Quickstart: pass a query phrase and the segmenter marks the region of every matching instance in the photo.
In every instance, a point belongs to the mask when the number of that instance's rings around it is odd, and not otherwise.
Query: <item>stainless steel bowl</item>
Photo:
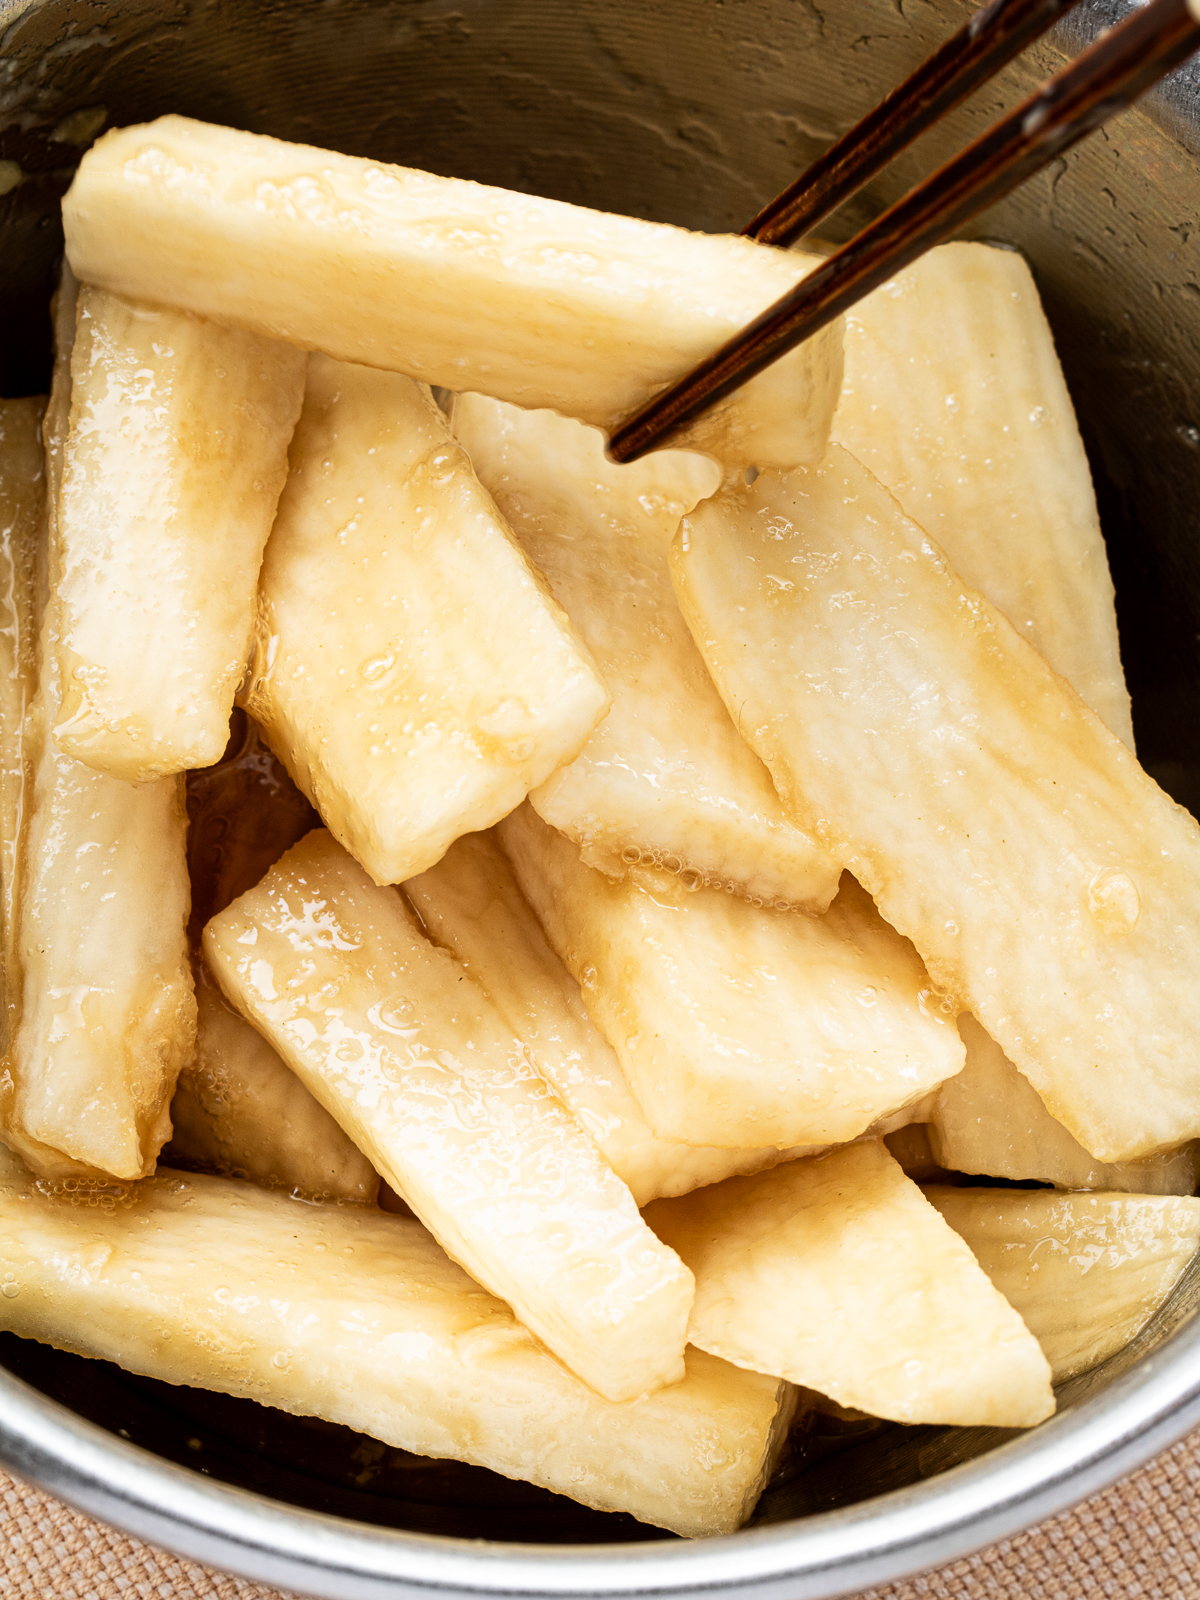
[[[84,146],[99,128],[175,112],[702,229],[733,229],[963,20],[969,7],[950,0],[590,0],[0,0],[0,162],[17,163],[21,180],[0,197],[0,392],[44,390],[48,372],[47,294],[61,244],[57,204]],[[1061,1508],[1133,1467],[1200,1420],[1200,1273],[1192,1269],[1158,1319],[1122,1354],[1061,1390],[1059,1415],[1032,1432],[887,1426],[801,1441],[746,1532],[694,1545],[458,1464],[427,1462],[327,1425],[129,1376],[112,1367],[0,1335],[0,1459],[101,1518],[190,1556],[295,1590],[332,1597],[722,1593],[796,1600],[845,1594],[963,1554]],[[1033,262],[1064,360],[1100,489],[1142,761],[1176,798],[1200,810],[1200,541],[1195,524],[1200,468],[1200,101],[1195,68],[1186,68],[1162,92],[983,219],[974,234],[1018,244]],[[889,200],[1128,5],[1094,0],[1020,65],[922,142],[827,230],[836,238]],[[0,164],[0,190],[18,174]]]

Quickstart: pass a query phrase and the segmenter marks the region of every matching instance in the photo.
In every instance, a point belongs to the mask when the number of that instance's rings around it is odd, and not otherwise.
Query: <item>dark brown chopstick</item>
[[[770,202],[742,231],[743,235],[783,247],[796,242],[839,206],[937,120],[961,102],[1048,29],[1080,0],[991,0],[910,76],[823,154],[796,181]]]
[[[1151,0],[1047,81],[1039,91],[866,228],[693,371],[661,393],[613,432],[608,455],[620,463],[636,459],[839,315],[988,206],[995,203],[1135,99],[1200,47],[1200,27],[1183,0]]]

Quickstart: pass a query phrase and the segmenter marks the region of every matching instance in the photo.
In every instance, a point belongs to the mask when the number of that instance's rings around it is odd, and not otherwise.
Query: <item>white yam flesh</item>
[[[549,408],[608,429],[723,343],[810,272],[819,258],[772,249],[741,238],[702,234],[169,116],[152,123],[110,131],[88,151],[63,205],[68,258],[79,277],[115,292],[176,307],[352,362],[394,370],[450,391],[480,391],[528,408]],[[686,442],[738,463],[813,461],[824,448],[841,382],[841,325],[834,323],[748,384],[735,399],[692,425]]]
[[[289,847],[319,824],[318,817],[264,743],[254,723],[238,711],[232,721],[230,745],[220,764],[188,774],[188,861],[193,893],[190,925],[198,1004],[197,1051],[180,1076],[171,1108],[173,1135],[163,1157],[170,1164],[249,1180],[309,1197],[373,1203],[379,1192],[379,1179],[368,1161],[267,1042],[222,996],[197,949],[204,924],[246,890],[253,888]]]
[[[94,771],[57,750],[51,732],[59,701],[53,628],[47,619],[38,646],[39,682],[22,731],[20,833],[16,848],[10,963],[6,975],[11,1033],[0,1088],[5,1140],[43,1175],[57,1180],[90,1171],[130,1179],[149,1172],[170,1129],[169,1104],[176,1078],[195,1045],[195,1006],[185,938],[189,899],[185,854],[186,821],[181,779],[162,779],[135,787]],[[59,299],[59,348],[46,428],[49,487],[56,492],[70,371],[71,286]]]
[[[1188,1197],[1123,1194],[1063,1194],[1040,1191],[929,1186],[926,1196],[967,1244],[995,1285],[1018,1311],[1045,1351],[1056,1383],[1095,1366],[1121,1349],[1147,1324],[1168,1297],[1200,1245],[1200,1200]]]
[[[185,855],[186,815],[180,779],[166,778],[135,786],[95,771],[58,751],[47,728],[57,700],[54,677],[42,683],[30,721],[29,742],[34,764],[20,863],[20,902],[14,959],[20,974],[20,1018],[14,1032],[9,1063],[13,1086],[11,1124],[18,1133],[82,1165],[128,1180],[149,1172],[170,1129],[169,1106],[178,1073],[192,1054],[195,1035],[195,1004],[185,936],[189,897]],[[62,1164],[52,1156],[34,1157],[22,1141],[21,1153],[52,1176]]]
[[[1200,1133],[1200,987],[1200,827],[1144,773],[1129,752],[986,599],[963,585],[938,547],[854,458],[835,445],[819,470],[761,474],[752,485],[731,483],[684,522],[673,549],[673,573],[684,613],[720,689],[798,823],[812,830],[870,891],[887,920],[916,944],[938,986],[977,1018],[1080,1144],[1103,1162],[1134,1160],[1186,1143]]]
[[[197,984],[198,1015],[196,1053],[180,1075],[171,1104],[172,1138],[162,1154],[166,1163],[248,1181],[308,1199],[374,1205],[379,1197],[380,1179],[368,1160],[257,1030],[230,1008],[203,972]]]
[[[655,1202],[645,1213],[651,1227],[677,1250],[696,1276],[696,1299],[688,1329],[692,1343],[742,1367],[787,1377],[846,1406],[905,1423],[1030,1427],[1054,1412],[1048,1364],[1020,1317],[993,1286],[963,1243],[878,1141],[865,1141],[750,1177],[734,1178],[679,1199]]]
[[[1051,334],[1030,269],[1019,252],[972,242],[954,242],[932,250],[854,307],[846,317],[844,383],[831,435],[887,486],[909,516],[940,544],[963,582],[984,594],[1130,749],[1134,748],[1130,704],[1121,665],[1112,585],[1087,458]]]
[[[378,883],[396,883],[431,866],[458,835],[494,824],[558,767],[576,756],[609,699],[582,643],[522,554],[427,392],[403,376],[312,357],[304,408],[293,440],[290,472],[263,564],[259,624],[245,705],[332,833]]]
[[[586,1013],[578,984],[554,952],[516,881],[511,864],[491,834],[475,834],[459,839],[436,866],[403,886],[429,937],[456,957],[487,992],[513,1034],[529,1047],[538,1067],[593,1138],[605,1159],[640,1205],[660,1196],[677,1195],[732,1175],[774,1165],[783,1155],[774,1145],[755,1149],[704,1148],[656,1137],[610,1044]]]
[[[683,1382],[631,1403],[613,1405],[572,1375],[495,1299],[453,1264],[419,1223],[354,1208],[311,1207],[245,1184],[164,1170],[106,1208],[77,1206],[47,1195],[15,1172],[0,1183],[0,1327],[164,1381],[223,1392],[301,1415],[323,1417],[422,1456],[462,1460],[691,1537],[732,1532],[750,1515],[781,1448],[796,1399],[790,1386],[689,1349]]]
[[[964,1012],[958,1023],[967,1050],[965,1069],[937,1090],[927,1122],[932,1155],[943,1169],[1012,1180],[1039,1180],[1065,1189],[1125,1191],[1140,1194],[1194,1194],[1197,1180],[1197,1147],[1194,1143],[1139,1161],[1107,1164],[1096,1161],[1048,1111],[1035,1090],[973,1017]]]
[[[317,830],[286,854],[259,885],[210,922],[203,937],[206,960],[226,992],[456,1260],[514,1307],[519,1317],[569,1367],[611,1400],[628,1400],[682,1378],[685,1323],[692,1300],[691,1275],[642,1223],[631,1195],[602,1159],[593,1141],[553,1092],[482,990],[454,959],[425,940],[397,890],[376,887],[325,830]]]
[[[13,1000],[17,865],[23,793],[25,785],[24,737],[27,714],[36,691],[37,629],[36,567],[42,555],[46,509],[46,475],[41,429],[45,398],[0,400],[0,935],[3,941],[4,997],[0,1025],[0,1047],[8,1050]]]
[[[855,1139],[873,1124],[912,1103],[961,1067],[964,1051],[951,1017],[941,1012],[922,964],[910,945],[882,922],[864,892],[849,879],[826,916],[762,908],[711,888],[686,889],[678,878],[637,868],[618,883],[582,863],[575,845],[545,825],[527,805],[500,825],[499,836],[551,945],[579,983],[589,1015],[610,1041],[656,1135],[690,1144],[811,1147]]]
[[[130,783],[213,764],[224,750],[232,703],[250,651],[259,567],[287,470],[287,449],[303,396],[305,357],[292,347],[182,313],[139,305],[86,285],[80,290],[72,365],[71,417],[54,553],[57,656],[63,692],[54,735],[62,752]]]
[[[480,395],[459,395],[454,400],[451,425],[523,548],[581,633],[613,695],[613,703],[575,760],[557,771],[532,792],[531,803],[542,818],[579,844],[585,862],[617,878],[639,861],[765,900],[825,911],[836,893],[840,871],[825,851],[787,820],[766,769],[746,744],[723,706],[679,612],[668,570],[669,546],[681,516],[718,486],[711,462],[670,449],[623,468],[606,461],[599,432],[547,411],[529,412]]]

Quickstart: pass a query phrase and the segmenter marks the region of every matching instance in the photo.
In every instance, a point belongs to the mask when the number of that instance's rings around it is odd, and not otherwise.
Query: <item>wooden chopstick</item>
[[[959,155],[904,197],[694,370],[655,397],[614,432],[607,453],[616,462],[631,462],[666,440],[668,436],[832,320],[981,211],[999,200],[1135,99],[1200,47],[1200,25],[1184,0],[1152,0],[1100,38]]]
[[[938,119],[960,103],[1075,6],[1080,0],[991,0],[895,90],[823,154],[741,230],[742,234],[779,247],[792,244],[822,221]]]

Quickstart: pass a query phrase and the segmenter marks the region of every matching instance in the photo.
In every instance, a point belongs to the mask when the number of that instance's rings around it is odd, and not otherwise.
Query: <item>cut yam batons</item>
[[[8,421],[5,432],[7,457],[4,472],[6,503],[5,559],[8,573],[2,591],[9,695],[5,705],[4,883],[5,971],[13,970],[19,835],[27,777],[26,736],[29,717],[37,690],[42,629],[50,585],[49,532],[56,524],[70,409],[70,357],[73,345],[79,286],[64,259],[51,305],[51,329],[55,352],[54,381],[50,397],[6,402]],[[12,980],[6,980],[6,1008],[10,1019],[15,1016]],[[38,408],[35,428],[29,407]],[[42,453],[38,461],[29,452],[35,448]]]
[[[356,1208],[314,1207],[242,1183],[164,1170],[108,1207],[84,1207],[50,1195],[14,1170],[0,1182],[0,1328],[160,1380],[225,1393],[354,1428],[394,1447],[428,1457],[463,1460],[690,1537],[732,1532],[750,1515],[782,1449],[797,1397],[789,1384],[740,1370],[701,1351],[689,1350],[681,1383],[623,1405],[604,1400],[566,1370],[510,1312],[449,1260],[419,1223]]]
[[[46,1178],[59,1179],[93,1173],[133,1179],[151,1170],[170,1129],[168,1107],[178,1073],[195,1048],[195,1004],[185,934],[189,903],[182,780],[171,777],[132,787],[63,755],[51,735],[59,700],[54,633],[48,617],[37,646],[39,682],[22,729],[20,827],[15,849],[14,912],[5,979],[10,1036],[0,1083],[0,1116],[4,1140]],[[46,417],[47,486],[54,495],[61,461],[73,320],[69,279],[57,307],[58,348],[52,394]]]
[[[657,1136],[696,1144],[818,1146],[855,1139],[876,1122],[909,1105],[961,1068],[964,1052],[950,1013],[944,1013],[915,951],[879,918],[868,896],[849,878],[826,916],[761,908],[712,888],[687,888],[679,878],[638,868],[617,883],[582,862],[576,846],[545,824],[527,804],[501,824],[497,833],[552,947],[578,982],[590,1017],[610,1041]]]
[[[931,1113],[940,1089],[934,1089],[896,1113],[877,1120],[867,1132],[871,1137],[884,1138],[910,1125],[926,1123]],[[946,1013],[940,998],[937,1002],[939,1009]]]
[[[0,1012],[0,1049],[8,1050],[14,1009],[13,985],[18,845],[25,780],[24,739],[26,719],[37,688],[37,563],[42,558],[46,509],[46,476],[42,432],[45,397],[0,400],[0,935],[3,941],[3,1008]]]
[[[12,991],[19,1011],[8,1054],[4,1120],[21,1154],[45,1176],[68,1176],[81,1167],[129,1180],[149,1172],[170,1130],[169,1105],[179,1072],[194,1050],[196,1009],[185,934],[189,900],[185,853],[186,817],[181,779],[168,777],[132,786],[63,755],[54,742],[50,723],[57,704],[57,677],[45,651],[43,678],[27,726],[28,774],[21,844]]]
[[[70,423],[53,553],[56,653],[63,690],[54,735],[63,753],[130,783],[214,764],[224,749],[232,704],[250,652],[259,567],[287,470],[287,449],[303,397],[306,357],[291,346],[182,313],[140,305],[85,284],[79,292],[72,364]]]
[[[0,1033],[6,1076],[0,1078],[0,1135],[6,1146],[24,1149],[31,1160],[51,1161],[65,1175],[81,1169],[57,1152],[41,1151],[35,1142],[22,1137],[13,1126],[12,1040],[20,1017],[21,976],[17,952],[22,821],[29,774],[28,725],[37,690],[41,624],[48,581],[47,522],[52,518],[61,471],[60,454],[69,406],[69,376],[64,373],[51,399],[40,397],[0,401],[0,649],[3,665],[3,700],[0,709],[0,802],[3,807],[0,867],[3,923],[3,1015]],[[69,353],[73,336],[77,285],[65,262],[51,308],[56,346]]]
[[[247,1180],[310,1198],[372,1204],[378,1197],[381,1182],[368,1161],[261,1034],[224,1000],[199,951],[203,925],[258,882],[285,851],[319,824],[319,819],[260,736],[255,724],[239,709],[232,718],[229,744],[220,764],[187,774],[188,857],[193,903],[188,935],[192,944],[198,1006],[196,1054],[181,1073],[171,1108],[173,1135],[163,1155],[168,1164]]]
[[[1052,1116],[1101,1162],[1132,1161],[1179,1146],[1200,1135],[1200,985],[1200,827],[1145,774],[1127,749],[986,598],[962,584],[940,549],[850,454],[834,444],[820,469],[761,473],[751,485],[732,481],[683,522],[673,548],[673,574],[684,615],[726,701],[799,825],[813,832],[871,893],[887,921],[912,941],[955,1010],[969,1010],[1031,1082]]]
[[[928,1186],[924,1193],[953,1229],[960,1234],[999,1291],[1014,1306],[1046,1352],[1056,1384],[1098,1364],[1127,1344],[1150,1320],[1169,1295],[1200,1244],[1200,1200],[1191,1197],[1076,1193]]]
[[[480,395],[458,395],[451,411],[452,428],[524,550],[581,633],[613,696],[612,706],[577,757],[532,791],[531,803],[542,818],[576,842],[588,864],[618,878],[633,864],[651,865],[757,898],[824,911],[835,896],[841,870],[822,848],[787,821],[766,769],[748,747],[723,706],[679,612],[667,568],[670,542],[683,514],[717,487],[717,474],[709,460],[672,449],[625,467],[606,461],[600,432],[547,411],[530,412]]]
[[[676,1249],[696,1277],[696,1298],[689,1326],[690,1342],[741,1367],[788,1378],[845,1406],[904,1423],[1027,1427],[1054,1411],[1048,1363],[1021,1318],[999,1293],[959,1237],[878,1141],[865,1141],[752,1176],[734,1178],[679,1199],[658,1201],[644,1211],[653,1230]]]
[[[171,1105],[172,1137],[162,1156],[169,1165],[246,1180],[270,1189],[281,1189],[304,1199],[375,1205],[381,1181],[369,1162],[266,1039],[225,1001],[202,966],[197,981],[198,1023],[195,1055],[181,1073]]]
[[[403,887],[429,938],[461,961],[487,993],[512,1033],[528,1047],[536,1064],[595,1141],[604,1158],[641,1206],[653,1198],[681,1194],[728,1176],[772,1166],[786,1154],[773,1146],[756,1149],[704,1148],[655,1136],[608,1041],[588,1017],[578,985],[550,947],[534,914],[517,885],[511,864],[492,834],[472,834],[457,841],[437,865]]]
[[[457,836],[493,825],[559,766],[573,759],[608,706],[608,694],[579,638],[520,550],[427,390],[405,377],[313,356],[304,407],[292,445],[290,473],[263,564],[259,621],[245,706],[334,836],[378,883],[397,883],[434,864]]]
[[[1134,748],[1130,704],[1121,666],[1111,579],[1089,467],[1051,332],[1027,262],[1014,250],[959,240],[934,249],[855,306],[846,317],[844,383],[831,435],[889,488],[908,516],[939,543],[964,583],[984,594],[1129,748]]]
[[[626,1401],[682,1378],[685,1327],[692,1300],[691,1275],[646,1227],[626,1186],[614,1175],[579,1122],[553,1092],[484,992],[450,954],[428,943],[398,890],[377,887],[325,830],[316,830],[283,857],[261,883],[207,925],[204,955],[222,987],[451,1255],[480,1282],[511,1304],[519,1317],[565,1364],[609,1399]]]
[[[1197,1147],[1194,1143],[1139,1161],[1107,1164],[1096,1161],[1048,1111],[1035,1090],[975,1019],[965,1012],[958,1023],[967,1050],[964,1071],[942,1085],[934,1096],[927,1123],[932,1155],[941,1167],[963,1173],[1012,1180],[1039,1180],[1063,1189],[1123,1191],[1138,1194],[1193,1195],[1197,1182]]]
[[[68,259],[80,278],[119,294],[172,306],[351,362],[393,370],[452,391],[480,391],[528,408],[548,408],[608,429],[721,345],[811,271],[820,258],[765,247],[743,238],[704,234],[281,141],[168,115],[152,123],[110,131],[87,152],[63,205]],[[783,465],[820,459],[841,385],[841,321],[822,330],[697,422],[677,442],[736,462]]]

